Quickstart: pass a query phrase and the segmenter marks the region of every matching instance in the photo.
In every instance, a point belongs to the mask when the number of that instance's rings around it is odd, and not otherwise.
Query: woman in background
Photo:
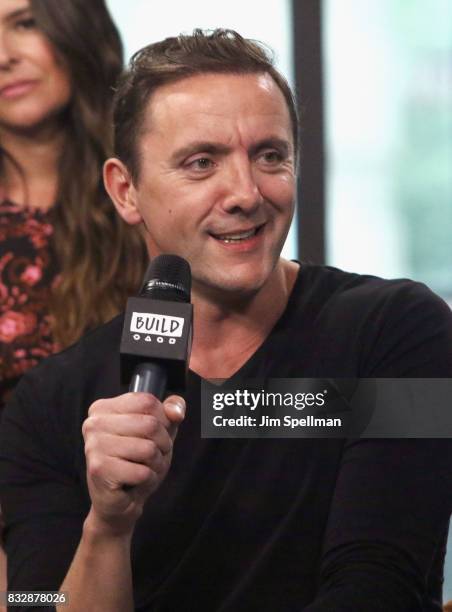
[[[122,68],[122,48],[118,32],[102,0],[0,0],[0,407],[20,376],[42,358],[76,341],[83,332],[110,319],[123,308],[127,295],[137,290],[148,259],[141,237],[123,224],[103,189],[101,168],[104,160],[111,155],[111,132],[110,109],[113,88]],[[4,557],[0,546],[0,592],[5,590]]]
[[[126,227],[116,214],[103,188],[101,174],[102,162],[110,155],[111,137],[110,105],[114,86],[122,68],[122,49],[119,35],[102,0],[0,0],[0,360],[1,400],[27,369],[49,354],[76,341],[83,332],[108,320],[122,309],[126,298],[139,285],[147,259],[140,236]]]

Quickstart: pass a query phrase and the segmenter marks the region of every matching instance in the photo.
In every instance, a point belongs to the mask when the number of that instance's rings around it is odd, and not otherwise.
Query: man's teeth
[[[256,228],[253,229],[246,232],[239,233],[228,235],[218,235],[217,237],[218,239],[227,243],[243,240],[244,240],[256,234]]]

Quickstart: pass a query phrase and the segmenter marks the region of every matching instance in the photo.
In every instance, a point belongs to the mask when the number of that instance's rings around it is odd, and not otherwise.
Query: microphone
[[[167,387],[174,391],[184,391],[186,383],[186,376],[191,348],[193,307],[190,302],[191,288],[191,273],[189,263],[178,255],[160,255],[152,260],[146,273],[139,296],[128,298],[120,348],[121,370],[121,382],[125,385],[129,385],[129,391],[153,393],[161,402],[166,394]]]

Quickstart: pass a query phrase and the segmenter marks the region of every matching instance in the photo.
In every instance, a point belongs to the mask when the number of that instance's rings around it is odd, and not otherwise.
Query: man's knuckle
[[[95,454],[91,454],[89,458],[88,465],[88,472],[90,476],[95,478],[100,476],[104,470],[104,462],[100,456]]]
[[[164,455],[169,455],[172,453],[173,447],[173,440],[169,437],[168,436],[168,440],[164,450]]]
[[[147,451],[146,451],[148,458],[152,460],[156,457],[158,452],[158,448],[154,440],[147,440]]]
[[[137,478],[140,483],[148,482],[150,478],[151,479],[154,472],[149,466],[143,464],[139,464],[138,466],[137,464]]]
[[[87,436],[92,433],[98,428],[99,420],[98,416],[96,415],[92,415],[87,418],[84,422],[82,426],[82,432],[84,436]]]
[[[155,398],[147,393],[133,393],[133,400],[138,403],[140,409],[147,412],[151,411],[154,406],[156,401]]]
[[[155,434],[157,431],[159,426],[159,422],[157,418],[153,415],[149,415],[147,418],[147,424],[148,434],[151,435]]]
[[[87,418],[83,423],[82,426],[82,434],[85,441],[89,433],[91,425],[89,423]]]
[[[89,408],[88,412],[88,416],[90,417],[98,412],[102,409],[105,403],[105,399],[99,399],[95,401],[94,401]]]

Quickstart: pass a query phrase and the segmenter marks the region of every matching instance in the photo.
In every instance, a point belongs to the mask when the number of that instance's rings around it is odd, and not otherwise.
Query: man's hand
[[[132,532],[136,521],[141,514],[145,501],[159,486],[165,477],[171,464],[173,443],[179,425],[185,415],[185,402],[181,397],[171,396],[162,403],[152,395],[145,393],[127,393],[112,399],[98,400],[91,405],[82,429],[85,442],[85,451],[87,466],[87,478],[92,507],[87,520],[95,531],[119,535]]]

